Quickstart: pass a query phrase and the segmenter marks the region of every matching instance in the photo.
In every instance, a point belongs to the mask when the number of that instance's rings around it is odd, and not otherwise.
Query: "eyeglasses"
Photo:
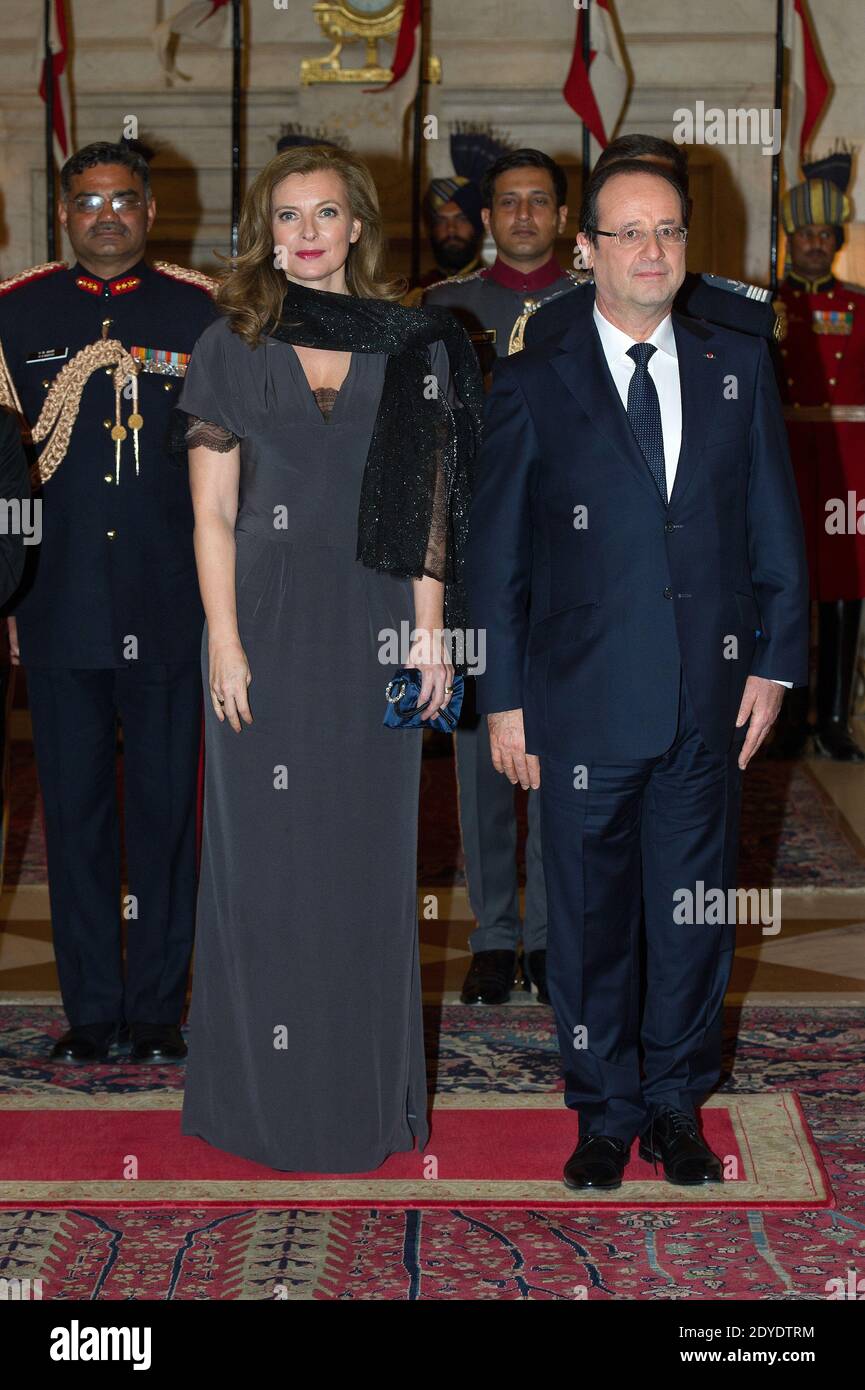
[[[140,196],[133,193],[116,195],[109,199],[103,195],[96,193],[84,194],[83,192],[70,200],[79,213],[89,213],[101,211],[108,201],[114,212],[132,211],[138,209],[142,206],[142,200]]]
[[[643,246],[647,241],[650,233],[646,228],[630,227],[618,232],[603,231],[596,228],[590,230],[587,234],[614,238],[619,246],[633,249]],[[664,225],[654,229],[653,233],[661,246],[685,245],[687,241],[688,229],[683,226]]]

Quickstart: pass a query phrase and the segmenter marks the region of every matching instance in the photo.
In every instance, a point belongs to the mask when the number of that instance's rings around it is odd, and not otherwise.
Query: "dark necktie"
[[[648,362],[656,350],[655,346],[647,342],[638,342],[628,349],[628,354],[636,364],[630,381],[627,400],[627,414],[634,435],[664,502],[668,502],[661,414],[656,386],[648,370]]]

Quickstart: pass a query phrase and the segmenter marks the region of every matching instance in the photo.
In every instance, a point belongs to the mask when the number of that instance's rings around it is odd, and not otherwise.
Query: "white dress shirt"
[[[647,340],[658,349],[649,360],[648,370],[657,390],[660,405],[668,499],[672,495],[681,445],[682,423],[681,393],[676,342],[671,315],[667,314]],[[606,319],[594,304],[593,315],[607,363],[623,405],[627,409],[628,389],[637,364],[626,353],[637,342]]]
[[[646,340],[658,349],[650,358],[647,369],[656,387],[660,407],[668,499],[672,496],[681,446],[682,426],[681,390],[676,343],[671,314],[668,314]],[[627,353],[636,341],[614,325],[601,313],[595,302],[593,316],[607,364],[623,406],[627,410],[629,384],[637,365]],[[791,682],[775,680],[777,684],[792,688]]]

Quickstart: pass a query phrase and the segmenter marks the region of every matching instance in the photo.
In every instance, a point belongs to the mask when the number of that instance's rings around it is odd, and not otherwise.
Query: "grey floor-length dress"
[[[422,732],[384,729],[385,685],[396,667],[379,662],[379,632],[414,620],[412,580],[370,570],[355,559],[360,485],[387,364],[383,354],[355,354],[328,419],[324,419],[292,346],[267,338],[253,351],[222,320],[207,330],[195,347],[179,404],[184,410],[233,432],[241,440],[241,476],[236,532],[236,583],[239,635],[251,669],[249,700],[254,722],[238,733],[215,717],[208,690],[208,632],[202,642],[206,751],[203,841],[182,1132],[283,1171],[364,1172],[428,1139],[416,906],[416,842]],[[437,343],[431,359],[447,357]]]

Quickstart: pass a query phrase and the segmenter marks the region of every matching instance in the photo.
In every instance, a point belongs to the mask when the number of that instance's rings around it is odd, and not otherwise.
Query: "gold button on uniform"
[[[105,481],[110,484],[112,481],[112,476],[111,474],[108,474],[104,475],[104,481]]]
[[[107,429],[111,429],[112,425],[112,421],[109,419],[104,419],[102,423],[103,423],[103,427]]]
[[[43,379],[42,383],[42,387],[46,389],[50,386],[50,379]]]
[[[116,535],[116,530],[109,530],[106,534],[108,538],[114,539]]]
[[[167,393],[173,389],[173,382],[165,382],[163,388]]]
[[[829,384],[833,386],[837,385],[837,379],[833,377],[834,378],[829,378]]]
[[[843,354],[840,350],[835,352],[835,357],[837,360],[841,360],[843,358]]]

